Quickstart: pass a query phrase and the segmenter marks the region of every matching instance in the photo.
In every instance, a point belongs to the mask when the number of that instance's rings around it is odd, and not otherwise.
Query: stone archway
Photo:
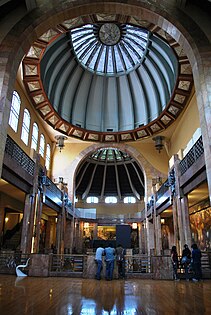
[[[210,79],[209,74],[210,64],[209,60],[211,55],[211,45],[199,27],[187,16],[183,12],[181,15],[177,8],[164,2],[162,4],[157,5],[152,1],[142,2],[135,0],[128,0],[126,4],[119,0],[105,1],[94,3],[90,0],[85,1],[81,0],[73,1],[59,1],[55,4],[47,3],[34,10],[22,19],[9,33],[3,41],[0,47],[1,70],[0,93],[0,169],[1,171],[7,132],[7,127],[12,93],[16,76],[19,65],[23,57],[35,40],[47,30],[62,21],[79,16],[98,12],[110,14],[124,14],[134,16],[149,21],[158,26],[170,35],[182,46],[190,61],[193,71],[195,85],[201,125],[204,143],[206,166],[210,199],[211,197],[211,150],[210,146],[211,140],[211,130],[210,126],[211,116],[210,102],[211,96]]]
[[[152,166],[137,149],[127,144],[117,143],[110,143],[109,147],[118,149],[124,152],[126,152],[135,159],[141,168],[143,172],[145,179],[145,195],[146,203],[148,198],[151,194],[152,178],[157,177],[165,177],[166,175],[161,173]],[[108,144],[94,144],[81,151],[80,153],[68,166],[65,170],[65,174],[69,174],[67,179],[69,196],[72,201],[74,200],[74,195],[75,183],[76,173],[79,166],[85,159],[88,156],[93,152],[97,150],[108,146]]]

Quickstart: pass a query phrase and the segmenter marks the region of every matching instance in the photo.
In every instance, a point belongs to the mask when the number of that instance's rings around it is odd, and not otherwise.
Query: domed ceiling
[[[23,61],[23,73],[25,86],[35,107],[44,119],[55,129],[67,135],[83,140],[102,142],[111,142],[132,141],[151,136],[167,128],[177,117],[184,107],[191,92],[192,84],[192,74],[190,65],[182,49],[171,37],[156,26],[144,21],[140,21],[132,17],[102,15],[98,14],[65,21],[42,35],[34,44],[29,51]]]
[[[114,196],[121,200],[125,197],[132,196],[139,200],[144,199],[144,176],[142,170],[135,160],[125,152],[114,148],[103,148],[105,149],[100,149],[91,154],[81,165],[76,175],[76,196],[80,196],[80,198],[84,200],[89,196],[95,196],[101,199],[110,196]]]

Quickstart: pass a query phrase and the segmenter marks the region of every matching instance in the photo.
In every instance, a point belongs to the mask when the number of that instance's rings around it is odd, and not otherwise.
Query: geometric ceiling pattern
[[[35,108],[44,120],[56,130],[68,136],[92,142],[110,142],[133,141],[153,136],[164,130],[174,122],[184,108],[190,95],[193,84],[192,70],[189,61],[182,48],[172,37],[157,26],[145,21],[139,20],[134,17],[115,15],[98,14],[75,18],[64,22],[50,29],[34,42],[23,60],[23,80],[27,91]],[[130,41],[127,42],[127,48],[123,54],[122,41],[126,39],[126,28],[132,26],[146,31],[147,39],[140,55],[132,46]],[[79,35],[84,25],[94,25],[93,45],[87,45],[86,52],[95,45],[92,51],[85,60],[80,59],[84,50],[80,50],[80,37],[72,37],[71,31],[79,29]],[[108,57],[99,61],[107,46]],[[121,66],[118,74],[116,63],[120,62]],[[109,38],[107,29],[113,29]],[[65,72],[68,67],[72,67],[70,73]],[[88,94],[79,94],[83,89]],[[74,82],[75,86],[67,85]],[[114,47],[118,44],[121,49]],[[95,122],[102,122],[95,126]],[[104,94],[100,93],[103,87]],[[126,64],[123,59],[127,58]],[[95,113],[97,117],[94,122]],[[90,84],[87,88],[86,83]],[[69,64],[67,68],[67,59]]]

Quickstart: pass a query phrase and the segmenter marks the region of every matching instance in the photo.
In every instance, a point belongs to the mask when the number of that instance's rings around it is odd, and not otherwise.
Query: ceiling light
[[[55,135],[55,138],[57,142],[56,141],[56,146],[59,148],[60,152],[62,152],[60,151],[64,148],[65,144],[64,146],[64,140],[65,140],[69,139],[65,136],[61,135],[57,135],[56,137]]]
[[[155,146],[156,150],[158,150],[159,154],[160,152],[163,148],[164,144],[163,145],[163,140],[166,138],[162,136],[157,136],[151,139],[154,141],[155,141]]]

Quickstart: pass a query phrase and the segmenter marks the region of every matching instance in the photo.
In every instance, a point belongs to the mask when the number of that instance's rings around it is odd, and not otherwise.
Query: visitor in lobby
[[[118,278],[120,279],[124,279],[125,277],[125,249],[121,246],[123,245],[119,244],[116,249],[116,259],[118,270]]]
[[[179,281],[180,279],[179,280],[177,271],[178,267],[178,255],[176,246],[172,246],[171,253],[171,258],[173,269],[173,278],[175,281]]]
[[[103,256],[105,253],[104,249],[102,245],[103,244],[100,244],[96,251],[95,258],[95,260],[97,264],[97,270],[95,278],[98,280],[102,279],[101,278],[101,274],[103,267]]]
[[[113,244],[109,243],[108,247],[105,248],[105,253],[106,269],[106,280],[110,281],[111,280],[113,279],[114,261],[115,259],[115,250],[112,245]]]
[[[184,246],[183,252],[182,250],[182,255],[181,264],[185,271],[185,277],[186,281],[189,281],[189,267],[191,260],[191,251],[186,243]]]
[[[194,275],[195,276],[191,279],[195,282],[198,282],[202,277],[201,263],[201,259],[202,255],[200,250],[197,245],[198,244],[192,244],[191,249],[192,247],[192,254],[191,265]]]

